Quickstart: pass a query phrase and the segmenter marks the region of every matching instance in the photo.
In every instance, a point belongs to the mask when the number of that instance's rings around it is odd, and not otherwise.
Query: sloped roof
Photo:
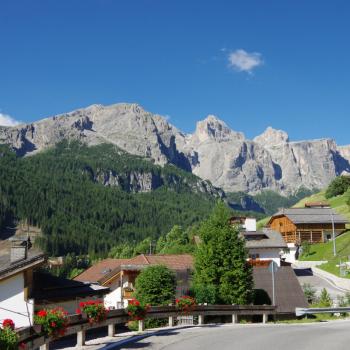
[[[266,228],[262,228],[264,229],[253,232],[246,232],[248,231],[243,232],[244,237],[246,242],[246,248],[250,249],[255,248],[287,248],[287,245],[282,236],[279,232]]]
[[[44,301],[67,300],[74,299],[78,297],[99,296],[103,295],[109,292],[109,288],[84,282],[82,282],[54,276],[44,272],[36,271],[33,276],[34,282],[34,288],[31,296],[37,301]]]
[[[175,255],[153,255],[145,256],[148,261],[150,265],[164,265],[171,269],[176,270],[182,270],[191,269],[193,266],[193,258],[191,255],[187,254],[181,254],[177,255],[173,254]]]
[[[277,309],[277,313],[290,313],[295,314],[295,307],[308,307],[306,299],[299,282],[293,270],[290,266],[280,266],[275,274],[275,293]],[[268,268],[258,267],[254,267],[253,269],[254,289],[263,290],[267,293],[272,305],[272,278],[271,273]]]
[[[130,259],[105,259],[94,265],[73,279],[77,281],[100,282],[104,281],[107,277],[111,277],[122,269],[140,270],[142,268],[149,265],[164,265],[173,270],[182,270],[191,269],[193,266],[193,258],[190,254],[166,255],[146,255],[142,254]]]
[[[334,223],[341,223],[345,224],[349,222],[346,218],[339,214],[334,210],[330,208],[290,208],[288,209],[282,209],[277,213],[273,215],[269,222],[274,218],[280,216],[287,216],[292,222],[296,224],[309,223],[309,224],[314,223],[332,223],[332,213],[333,217]]]
[[[79,281],[86,282],[84,281],[93,282],[97,282],[122,264],[127,262],[131,259],[115,259],[109,258],[101,261],[95,264],[74,278],[75,281]]]
[[[7,278],[22,271],[32,268],[36,268],[45,263],[46,257],[44,253],[39,250],[34,248],[28,249],[27,258],[25,259],[14,262],[10,262],[10,248],[6,252],[0,255],[0,280]]]

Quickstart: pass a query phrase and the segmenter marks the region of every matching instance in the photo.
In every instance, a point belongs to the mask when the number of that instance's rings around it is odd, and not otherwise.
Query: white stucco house
[[[24,238],[20,238],[16,236],[10,239],[10,245],[2,250],[0,257],[0,325],[4,319],[11,319],[14,321],[16,328],[32,326],[33,322],[33,317],[35,312],[43,308],[50,308],[61,307],[66,310],[69,314],[75,314],[80,302],[93,299],[103,301],[104,295],[109,292],[109,288],[93,284],[74,281],[64,278],[57,277],[41,271],[38,268],[42,267],[46,262],[46,256],[40,251],[31,247],[30,239]]]
[[[266,228],[255,231],[244,231],[243,233],[246,243],[246,247],[248,251],[249,258],[253,265],[257,266],[260,262],[261,265],[266,265],[272,261],[273,261],[279,266],[281,266],[282,258],[285,252],[288,248],[280,233]]]
[[[33,323],[34,307],[34,301],[31,297],[31,293],[33,288],[33,270],[43,265],[46,259],[43,253],[33,249],[29,249],[31,245],[30,240],[15,238],[11,240],[11,246],[8,253],[0,256],[0,323],[7,318],[12,319],[17,327],[25,327],[29,326]]]
[[[255,266],[267,266],[272,261],[276,262],[278,266],[280,266],[284,256],[288,250],[288,247],[281,234],[277,231],[267,228],[257,229],[256,219],[254,218],[239,216],[241,217],[232,217],[230,220],[231,224],[240,226],[241,233],[246,242],[246,247],[248,251],[249,261]]]

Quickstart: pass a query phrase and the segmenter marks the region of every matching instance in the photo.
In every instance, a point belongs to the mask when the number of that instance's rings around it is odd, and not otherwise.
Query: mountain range
[[[291,142],[286,132],[269,127],[260,135],[251,140],[247,139],[243,133],[232,130],[223,121],[212,115],[197,123],[194,134],[186,134],[168,122],[167,118],[146,111],[137,104],[120,103],[108,106],[94,105],[71,112],[50,117],[36,122],[10,127],[0,126],[0,143],[8,144],[21,156],[31,155],[53,146],[64,139],[81,141],[90,146],[107,143],[112,144],[131,154],[147,158],[160,165],[173,164],[206,180],[228,192],[242,191],[253,194],[268,189],[289,196],[302,188],[313,190],[323,188],[336,176],[350,172],[350,146],[338,146],[332,138]]]

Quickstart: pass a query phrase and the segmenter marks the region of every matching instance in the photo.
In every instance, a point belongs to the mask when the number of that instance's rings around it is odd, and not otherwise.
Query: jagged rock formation
[[[111,143],[130,153],[151,159],[157,164],[171,163],[195,174],[203,179],[208,180],[227,191],[242,191],[254,193],[264,189],[272,189],[286,194],[292,193],[301,187],[312,189],[325,187],[336,176],[350,171],[350,146],[338,147],[332,139],[325,139],[308,141],[290,142],[287,133],[270,128],[253,140],[249,140],[241,133],[231,130],[225,123],[214,116],[208,116],[205,120],[198,122],[195,132],[191,135],[186,135],[172,125],[163,117],[149,113],[136,104],[118,104],[109,106],[93,105],[87,108],[56,116],[33,123],[14,127],[0,127],[0,142],[9,144],[21,155],[28,155],[51,146],[64,138],[81,140],[90,145],[105,143]],[[141,179],[137,179],[136,183],[142,184],[140,191],[151,188],[157,180],[144,173]],[[120,180],[113,174],[102,174],[98,181],[110,186]],[[136,181],[130,178],[128,184]]]
[[[183,148],[185,154],[197,155],[189,157],[193,173],[202,178],[208,179],[216,185],[228,191],[244,191],[253,192],[263,188],[278,189],[278,176],[270,154],[262,147],[258,144],[245,139],[244,134],[235,132],[229,129],[226,124],[213,116],[209,116],[204,120],[197,123],[196,131],[186,139],[186,142]]]
[[[159,188],[165,184],[169,188],[181,187],[184,188],[186,187],[194,193],[202,193],[215,198],[224,198],[225,195],[223,191],[219,188],[214,187],[209,181],[203,180],[193,176],[189,179],[171,174],[167,176],[161,172],[139,170],[135,170],[120,172],[113,170],[98,169],[95,171],[90,167],[85,167],[84,172],[89,178],[95,182],[103,185],[107,187],[118,187],[124,191],[133,193],[146,192],[150,192]]]

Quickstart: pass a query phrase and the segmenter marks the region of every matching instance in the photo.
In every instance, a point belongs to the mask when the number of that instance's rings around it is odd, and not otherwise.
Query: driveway
[[[310,284],[316,291],[316,295],[320,295],[322,289],[325,288],[329,293],[332,299],[336,300],[338,296],[344,296],[346,291],[340,288],[338,288],[333,284],[332,284],[327,280],[318,276],[314,275],[311,268],[294,268],[294,270],[301,286],[304,284]]]

